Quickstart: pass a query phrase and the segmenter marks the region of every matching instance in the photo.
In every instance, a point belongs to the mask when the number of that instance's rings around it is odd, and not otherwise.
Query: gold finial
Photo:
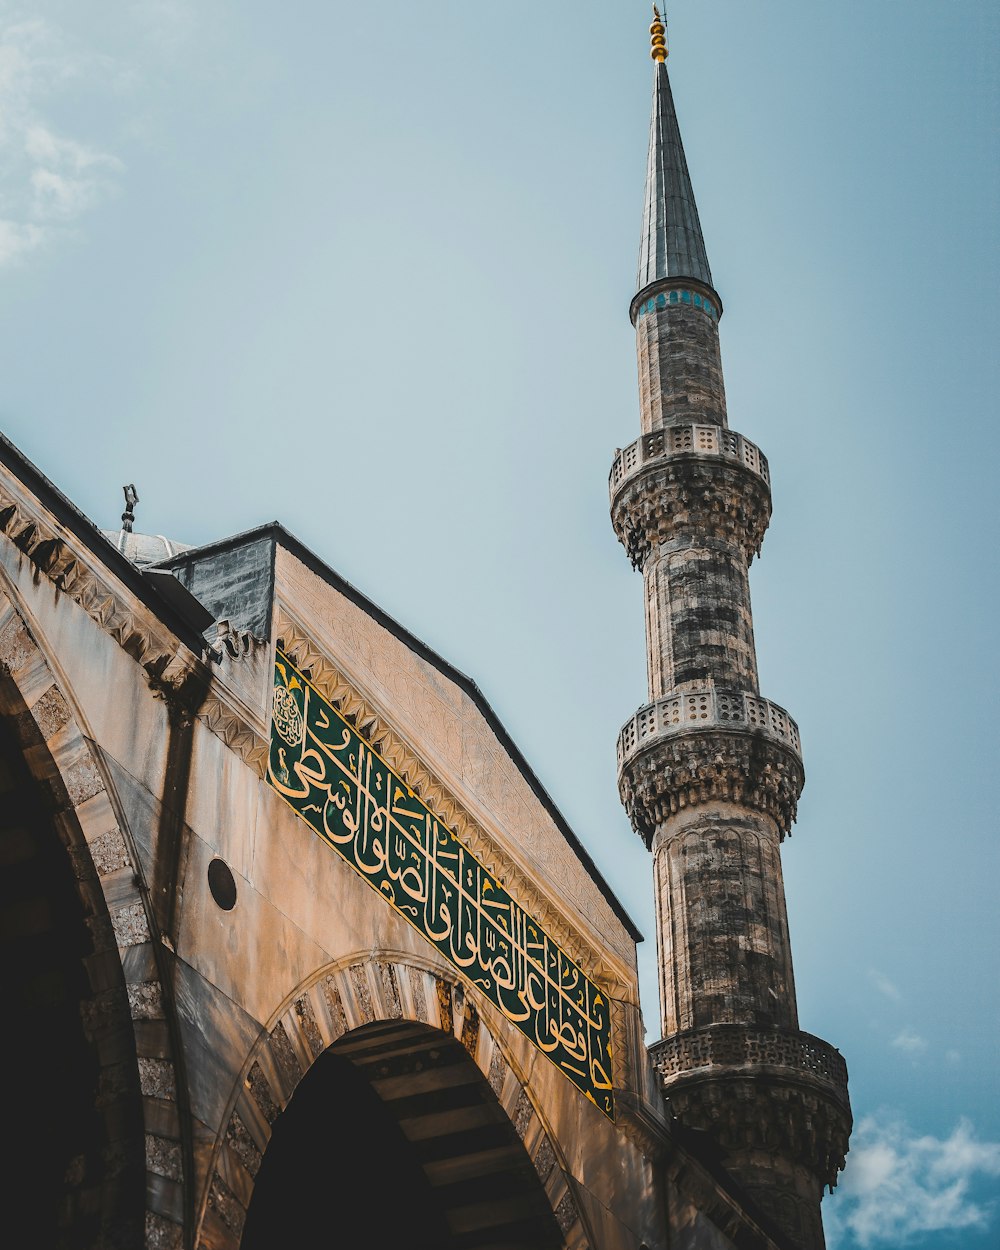
[[[651,37],[651,57],[658,64],[664,63],[668,55],[666,43],[666,28],[656,4],[653,7],[654,20],[649,29]]]

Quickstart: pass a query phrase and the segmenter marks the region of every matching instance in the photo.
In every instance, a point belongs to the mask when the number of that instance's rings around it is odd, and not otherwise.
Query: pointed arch
[[[477,1069],[481,1081],[504,1114],[531,1163],[565,1250],[587,1250],[593,1244],[576,1199],[575,1187],[525,1082],[479,1013],[465,987],[436,968],[419,965],[411,955],[361,955],[324,968],[286,999],[248,1058],[231,1104],[228,1120],[217,1144],[199,1220],[198,1250],[237,1250],[256,1181],[277,1118],[317,1059],[344,1039],[362,1038],[358,1031],[381,1022],[420,1025],[426,1033],[457,1041]],[[416,1033],[401,1029],[394,1038],[401,1044],[415,1045]],[[394,1041],[390,1031],[384,1042],[389,1047]]]
[[[25,763],[43,798],[54,828],[67,854],[90,937],[90,948],[83,962],[87,981],[80,1007],[85,1035],[98,1061],[98,1107],[103,1123],[102,1166],[96,1170],[77,1166],[66,1174],[68,1208],[100,1211],[101,1231],[94,1245],[148,1246],[150,1250],[179,1250],[183,1234],[185,1161],[178,1101],[179,1088],[157,943],[134,847],[117,798],[78,708],[55,663],[38,640],[42,637],[5,575],[0,580],[0,712],[17,741]]]

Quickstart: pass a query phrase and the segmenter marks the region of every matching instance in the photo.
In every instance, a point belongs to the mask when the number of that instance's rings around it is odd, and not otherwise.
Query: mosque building
[[[719,343],[722,303],[712,278],[668,79],[665,28],[658,15],[651,26],[654,84],[638,280],[629,311],[637,336],[641,425],[635,443],[615,452],[610,477],[611,523],[645,586],[648,693],[617,739],[620,798],[650,854],[660,985],[660,1040],[647,1048],[639,1003],[635,926],[477,687],[276,524],[194,548],[135,531],[138,491],[130,484],[120,530],[103,533],[5,439],[0,442],[0,968],[7,1011],[2,1043],[16,1153],[7,1166],[7,1228],[24,1224],[33,1246],[102,1250],[227,1250],[329,1245],[488,1250],[823,1250],[820,1199],[844,1165],[851,1125],[845,1061],[830,1044],[799,1030],[780,855],[804,780],[799,734],[791,715],[759,693],[748,572],[771,516],[767,458],[728,422]]]

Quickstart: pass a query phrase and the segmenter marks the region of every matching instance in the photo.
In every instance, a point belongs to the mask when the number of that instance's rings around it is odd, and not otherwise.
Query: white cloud
[[[856,1126],[842,1186],[823,1205],[829,1250],[855,1243],[864,1250],[870,1247],[896,1247],[918,1241],[922,1235],[934,1232],[989,1228],[994,1213],[992,1204],[971,1196],[972,1183],[984,1177],[1000,1177],[1000,1143],[977,1140],[972,1124],[963,1118],[946,1139],[913,1135],[905,1123],[884,1114],[866,1117]]]
[[[879,991],[890,1000],[898,1002],[901,998],[901,994],[897,986],[886,976],[875,968],[870,968],[868,972],[869,977]]]
[[[914,1057],[923,1053],[928,1049],[928,1041],[922,1037],[904,1029],[892,1040],[891,1045],[909,1055]]]
[[[116,157],[59,132],[46,120],[45,109],[50,98],[79,78],[107,71],[107,59],[73,47],[58,28],[43,19],[12,20],[0,4],[0,204],[4,213],[0,228],[0,266],[15,263],[42,246],[102,200],[110,192],[123,165]]]
[[[0,267],[18,260],[39,246],[44,241],[45,233],[41,227],[0,218]]]

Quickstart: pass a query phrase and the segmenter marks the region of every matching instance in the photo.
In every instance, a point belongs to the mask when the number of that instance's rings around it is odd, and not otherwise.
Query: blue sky
[[[197,544],[278,517],[337,569],[479,683],[649,939],[642,949],[645,1014],[652,1036],[657,1021],[650,863],[616,799],[614,740],[645,694],[642,588],[609,528],[606,481],[613,451],[638,435],[634,347],[626,310],[634,288],[651,77],[645,3],[430,3],[407,10],[316,0],[278,7],[255,0],[40,0],[0,3],[0,426],[95,521],[117,526],[123,481],[139,485],[139,527]],[[987,1250],[999,1237],[1000,1134],[995,1039],[998,1030],[996,521],[1000,16],[987,0],[871,0],[837,5],[689,1],[670,8],[671,77],[714,275],[727,309],[721,326],[731,424],[767,452],[774,480],[774,521],[751,573],[762,692],[789,709],[802,728],[808,784],[784,858],[802,1026],[839,1046],[849,1061],[857,1129],[843,1186],[825,1205],[832,1246]]]

